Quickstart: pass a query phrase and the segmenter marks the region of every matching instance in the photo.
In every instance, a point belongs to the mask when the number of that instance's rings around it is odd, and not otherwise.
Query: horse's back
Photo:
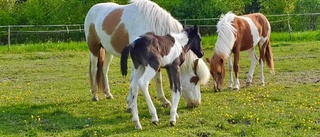
[[[255,13],[251,14],[243,15],[245,17],[249,17],[254,23],[257,28],[260,29],[261,33],[262,36],[264,37],[268,37],[270,35],[271,27],[269,22],[265,15],[264,15],[261,13]]]
[[[115,3],[111,3],[110,2],[106,3],[100,3],[96,4],[90,8],[90,9],[87,14],[85,19],[85,23],[88,22],[93,22],[98,18],[102,16],[107,16],[108,12],[109,13],[116,8],[117,8],[121,5]]]

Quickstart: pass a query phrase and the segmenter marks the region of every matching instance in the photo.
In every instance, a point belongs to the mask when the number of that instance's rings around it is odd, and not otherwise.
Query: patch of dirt
[[[266,84],[271,83],[279,85],[294,84],[316,84],[316,83],[320,84],[320,70],[306,70],[308,71],[296,72],[276,72],[276,74],[274,75],[269,74],[265,73],[265,80]],[[258,84],[261,82],[259,78],[260,76],[256,74],[254,77],[253,82],[253,84]],[[266,75],[270,75],[268,76],[266,78]],[[244,84],[246,83],[242,83],[240,84]]]
[[[319,83],[320,85],[320,70],[309,70],[311,71],[293,72],[279,72],[275,74],[276,75],[271,77],[275,77],[275,83],[280,84],[310,84]]]

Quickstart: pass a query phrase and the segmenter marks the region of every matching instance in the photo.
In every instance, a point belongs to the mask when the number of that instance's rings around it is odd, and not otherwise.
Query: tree
[[[295,2],[298,0],[260,0],[261,10],[259,10],[266,14],[272,15],[273,14],[289,14],[293,13],[293,12],[295,8]]]
[[[320,11],[320,0],[299,0],[295,3],[296,7],[295,13],[299,14],[304,13],[319,13]],[[308,29],[315,30],[317,29],[318,19],[318,15],[308,15],[310,16],[305,17],[307,16],[300,17],[300,20],[304,20],[300,22],[299,23],[301,27],[306,26],[306,28],[299,28],[302,29]]]

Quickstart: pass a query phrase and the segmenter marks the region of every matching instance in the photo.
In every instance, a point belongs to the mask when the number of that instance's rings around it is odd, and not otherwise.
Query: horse
[[[265,61],[271,73],[274,74],[274,68],[273,55],[270,40],[271,27],[269,22],[265,16],[261,13],[257,13],[249,14],[241,16],[237,16],[231,12],[229,12],[226,14],[221,16],[218,22],[217,27],[218,38],[215,44],[214,53],[211,59],[206,58],[210,65],[210,72],[214,80],[214,92],[221,91],[225,75],[225,70],[224,65],[228,60],[228,64],[230,75],[230,79],[228,87],[229,89],[233,89],[233,82],[232,69],[234,70],[236,81],[235,80],[234,90],[240,90],[239,73],[239,68],[240,51],[247,51],[251,60],[251,65],[246,82],[246,86],[250,86],[253,76],[254,71],[257,63],[259,62],[261,67],[261,75],[260,79],[264,87],[265,86],[263,69]],[[253,48],[257,45],[259,45],[259,49],[260,55],[259,60]],[[232,65],[232,61],[231,52],[234,56],[234,61]]]
[[[133,120],[136,129],[142,129],[141,125],[139,121],[137,101],[139,86],[142,91],[146,100],[150,113],[152,117],[152,123],[158,126],[158,117],[156,111],[149,94],[148,87],[150,81],[162,67],[166,69],[169,78],[172,97],[172,106],[170,112],[170,123],[173,127],[176,121],[178,104],[180,99],[182,88],[180,80],[180,66],[184,61],[186,51],[192,50],[200,59],[204,54],[201,44],[201,37],[199,33],[198,27],[195,25],[194,27],[186,28],[180,33],[171,33],[167,35],[163,36],[158,36],[151,32],[149,32],[141,36],[128,46],[124,48],[121,54],[121,69],[122,75],[127,76],[127,60],[130,52],[131,57],[133,62],[134,74],[132,78],[132,82],[130,83],[131,95],[129,102],[129,112],[132,112],[133,116]]]
[[[158,35],[165,35],[173,32],[177,33],[183,30],[181,23],[173,17],[168,12],[152,1],[146,0],[134,0],[126,5],[118,5],[120,4],[110,2],[97,4],[91,7],[85,18],[84,25],[85,36],[88,47],[90,51],[90,61],[89,66],[90,88],[92,95],[92,101],[98,101],[97,91],[103,91],[106,99],[112,99],[113,97],[110,90],[108,76],[108,72],[113,56],[120,57],[122,51],[128,44],[133,42],[137,37],[147,32],[153,32]],[[199,95],[200,93],[200,84],[206,84],[209,79],[206,75],[210,73],[208,67],[202,67],[206,64],[202,59],[198,59],[191,50],[186,54],[191,58],[181,65],[187,66],[194,65],[196,60],[198,60],[197,66],[191,67],[182,67],[181,73],[186,78],[181,81],[184,88],[182,93],[187,101],[189,107],[196,107],[200,105],[201,99]],[[156,74],[155,80],[157,87],[157,98],[161,101],[163,106],[171,107],[171,102],[166,99],[163,92],[161,71]],[[200,81],[198,82],[194,81],[195,77]]]

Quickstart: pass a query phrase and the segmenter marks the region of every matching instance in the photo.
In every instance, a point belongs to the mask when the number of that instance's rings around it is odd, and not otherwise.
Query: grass
[[[84,42],[31,44],[11,46],[10,51],[5,46],[0,46],[0,136],[126,136],[198,136],[202,137],[211,136],[320,136],[320,73],[319,40],[307,40],[281,41],[274,38],[273,46],[276,75],[271,75],[265,66],[264,70],[266,85],[261,88],[259,81],[260,65],[256,69],[253,85],[249,87],[244,86],[247,72],[250,64],[248,56],[245,52],[241,55],[240,68],[240,79],[242,86],[238,92],[225,90],[218,93],[213,93],[212,78],[207,85],[201,87],[202,93],[202,103],[200,107],[192,109],[186,107],[186,102],[181,98],[178,110],[179,116],[176,127],[169,127],[169,109],[161,107],[160,101],[154,100],[160,121],[158,126],[153,125],[143,96],[139,96],[139,113],[143,130],[137,131],[131,121],[131,114],[126,113],[126,97],[129,86],[129,77],[122,77],[120,73],[119,58],[114,58],[109,73],[110,84],[114,100],[104,100],[101,93],[99,102],[92,102],[89,90],[88,65],[88,51]],[[214,37],[204,37],[203,41],[205,52],[205,57],[211,57],[213,52]],[[166,96],[170,98],[169,88],[166,73],[163,73],[164,88],[166,92]],[[150,90],[152,97],[156,96],[154,83],[151,83]],[[226,75],[225,88],[228,79]]]

